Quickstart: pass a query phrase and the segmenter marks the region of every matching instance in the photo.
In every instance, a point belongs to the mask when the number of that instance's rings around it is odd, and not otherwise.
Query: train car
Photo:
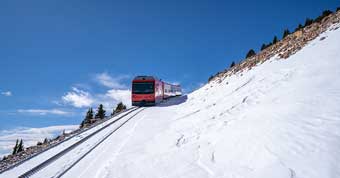
[[[175,91],[175,96],[181,96],[182,94],[181,86],[179,85],[174,85],[174,91],[175,89],[174,93]]]
[[[172,85],[167,83],[163,82],[163,99],[165,99],[175,96],[173,90],[172,92],[173,88]]]
[[[171,97],[179,96],[182,94],[180,85],[173,85],[162,81],[155,77],[151,76],[138,76],[133,79],[132,84],[132,105],[135,106],[140,106],[155,105]]]

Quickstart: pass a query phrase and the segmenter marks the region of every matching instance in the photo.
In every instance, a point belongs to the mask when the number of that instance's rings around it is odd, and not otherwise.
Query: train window
[[[132,93],[135,94],[150,94],[154,93],[154,83],[152,82],[140,82],[142,83],[135,82],[137,83],[133,83],[132,88]]]

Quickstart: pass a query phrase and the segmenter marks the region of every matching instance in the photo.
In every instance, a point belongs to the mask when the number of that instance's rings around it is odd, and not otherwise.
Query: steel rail
[[[96,123],[93,125],[85,129],[82,129],[82,130],[67,138],[55,144],[51,145],[47,148],[32,155],[10,166],[5,169],[4,169],[0,171],[0,175],[3,173],[8,171],[14,168],[19,166],[24,163],[41,154],[69,140],[91,129],[94,127],[98,126],[100,124],[107,123],[105,122],[111,121],[112,118],[118,115],[129,111],[133,109],[135,109],[138,107],[132,107],[122,112],[114,114],[115,115],[111,116],[105,120],[101,122]]]
[[[97,130],[89,135],[78,141],[62,151],[51,157],[40,164],[31,169],[18,177],[21,178],[25,178],[30,177],[44,168],[50,164],[57,160],[64,155],[75,148],[79,145],[87,140],[96,134],[110,126],[131,113],[139,109],[140,108],[136,107],[128,111],[123,115],[112,122]]]
[[[124,125],[138,114],[144,110],[146,108],[144,108],[142,109],[133,115],[128,119],[125,121],[118,127],[108,134],[99,142],[84,154],[80,157],[74,162],[66,169],[62,172],[58,175],[54,177],[59,178],[61,177],[70,170],[79,162],[91,152],[98,146],[114,133]]]

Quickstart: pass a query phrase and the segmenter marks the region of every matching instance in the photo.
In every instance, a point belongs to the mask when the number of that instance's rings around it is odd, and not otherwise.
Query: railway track
[[[60,178],[61,177],[70,170],[71,170],[73,166],[74,166],[80,161],[93,150],[103,142],[110,136],[120,128],[124,125],[135,116],[139,113],[143,111],[146,108],[143,108],[138,111],[138,112],[134,114],[125,121],[115,129],[108,134],[101,140],[96,144],[89,150],[83,155],[80,157],[72,164],[65,170],[57,176],[56,177],[56,178]]]
[[[95,148],[126,123],[145,108],[135,108],[118,118],[114,121],[89,135],[67,148],[38,165],[23,174],[19,176],[20,178],[35,177],[60,177],[68,171]],[[86,141],[93,142],[92,144],[87,144]]]
[[[22,174],[23,173],[18,173],[20,178],[33,177],[41,177],[41,172],[48,173],[49,176],[43,176],[46,177],[60,177],[68,171],[82,159],[104,141],[111,135],[133,118],[139,113],[143,111],[146,108],[139,108],[137,107],[123,113],[117,118],[106,125],[91,133],[56,154],[55,154]],[[56,164],[60,166],[59,170],[53,168]],[[70,158],[71,159],[65,159]]]
[[[106,118],[104,121],[96,123],[88,128],[83,129],[75,134],[55,144],[50,145],[48,148],[34,154],[28,157],[13,165],[12,165],[5,169],[0,171],[0,178],[2,173],[9,171],[23,164],[48,151],[72,139],[73,139],[78,136],[101,124],[106,124],[104,123],[109,122],[115,117],[128,112],[137,108],[138,107],[132,107],[120,113],[118,113],[114,115],[109,118]]]

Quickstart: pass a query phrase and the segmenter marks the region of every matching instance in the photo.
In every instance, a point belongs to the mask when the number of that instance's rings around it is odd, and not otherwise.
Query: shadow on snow
[[[159,107],[166,107],[176,105],[178,105],[187,101],[188,98],[187,95],[183,95],[185,96],[181,96],[170,98],[163,102],[157,105]]]

